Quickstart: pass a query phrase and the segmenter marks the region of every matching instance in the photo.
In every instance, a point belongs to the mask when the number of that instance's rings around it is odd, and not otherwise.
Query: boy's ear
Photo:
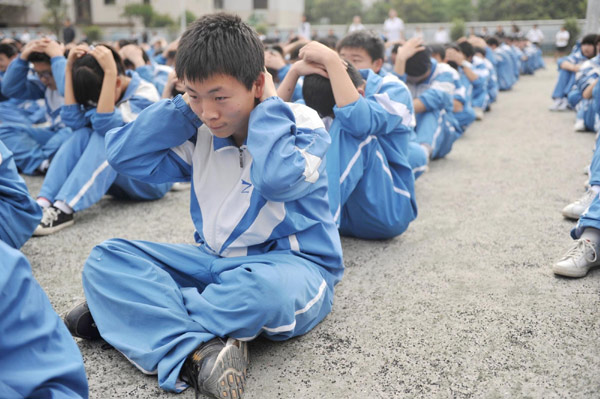
[[[372,68],[377,74],[380,71],[383,65],[384,60],[380,58],[380,59],[375,60],[373,63],[373,68]]]
[[[365,90],[364,86],[360,86],[362,87],[358,87],[357,90],[362,97],[366,96],[365,95]]]
[[[256,80],[253,85],[253,96],[256,98],[260,99],[263,95],[265,87],[265,77],[264,73],[261,73]]]

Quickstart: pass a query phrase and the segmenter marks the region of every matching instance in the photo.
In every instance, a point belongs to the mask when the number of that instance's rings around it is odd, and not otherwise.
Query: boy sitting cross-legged
[[[284,103],[277,95],[271,76],[265,73],[263,48],[256,32],[236,16],[225,14],[206,15],[190,25],[179,41],[175,70],[186,86],[186,95],[162,100],[142,111],[134,122],[106,134],[107,159],[118,172],[149,182],[192,180],[190,212],[196,229],[196,245],[157,243],[111,239],[94,248],[83,269],[83,285],[88,304],[75,307],[65,319],[74,335],[96,325],[101,336],[144,372],[158,375],[159,385],[166,390],[180,392],[190,385],[200,392],[214,398],[239,398],[243,394],[248,358],[247,342],[262,334],[271,340],[283,340],[307,333],[331,311],[334,288],[343,275],[341,243],[328,206],[324,157],[331,141],[317,113],[303,105]]]

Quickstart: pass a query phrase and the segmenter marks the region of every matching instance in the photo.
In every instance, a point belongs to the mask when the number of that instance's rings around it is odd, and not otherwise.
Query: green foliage
[[[350,24],[354,15],[363,15],[362,2],[359,0],[305,0],[305,13],[309,22],[312,24],[318,23],[322,18],[326,18],[333,24]]]
[[[128,18],[137,17],[141,18],[144,26],[149,27],[155,14],[153,9],[150,4],[139,4],[135,3],[133,4],[129,4],[124,7],[124,11],[122,15]]]
[[[569,32],[570,36],[569,41],[569,46],[573,46],[578,38],[581,32],[580,33],[580,28],[576,18],[567,18],[564,23],[565,29]]]
[[[90,25],[83,28],[83,32],[84,34],[87,38],[90,43],[97,42],[98,42],[102,39],[103,33],[100,27],[95,25]]]
[[[164,14],[154,13],[150,22],[150,27],[160,28],[161,27],[167,27],[175,24],[173,20],[168,14]]]
[[[63,21],[67,18],[67,10],[68,6],[61,0],[44,0],[43,3],[46,13],[43,15],[41,20],[43,25],[49,29],[51,29],[57,37],[59,37]]]
[[[185,13],[186,21],[186,25],[188,25],[193,22],[197,19],[197,16],[195,14],[188,10],[187,9]]]
[[[465,36],[466,28],[465,22],[463,19],[457,18],[453,20],[453,21],[450,33],[451,41],[455,41],[464,36]]]

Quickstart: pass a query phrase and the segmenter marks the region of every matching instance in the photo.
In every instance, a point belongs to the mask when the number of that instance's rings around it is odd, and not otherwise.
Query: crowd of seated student
[[[593,34],[589,34],[573,47],[571,54],[558,60],[559,76],[552,96],[555,101],[550,110],[555,111],[565,111],[572,110],[575,114],[575,123],[574,130],[578,132],[593,132],[597,134],[600,128],[600,88],[597,84],[600,73],[600,56],[598,51],[600,47],[600,36]],[[600,203],[599,199],[600,187],[600,150],[596,138],[590,165],[585,169],[589,178],[586,184],[586,192],[578,199],[563,208],[562,213],[565,218],[578,221],[576,225],[571,232],[571,237],[575,240],[567,251],[552,267],[555,274],[570,277],[584,277],[592,267],[600,266],[600,261],[597,255],[600,248]]]
[[[215,133],[199,126],[198,113],[204,112],[187,97],[175,71],[179,41],[149,48],[125,40],[111,45],[64,45],[46,38],[30,41],[18,52],[15,42],[0,43],[0,191],[8,191],[0,206],[3,218],[16,221],[0,228],[0,239],[17,249],[32,235],[50,235],[74,223],[73,213],[94,205],[105,193],[137,200],[160,199],[175,182],[192,180],[197,154],[189,150],[203,142],[215,144],[218,154],[208,164],[239,156],[244,195],[254,185],[262,196],[247,204],[255,218],[271,225],[277,246],[295,255],[278,255],[283,263],[303,263],[314,272],[297,275],[304,284],[296,293],[298,297],[325,296],[319,311],[290,331],[272,333],[272,339],[283,339],[306,332],[329,312],[335,285],[343,272],[338,234],[368,239],[388,239],[403,233],[418,215],[414,181],[428,169],[429,162],[449,155],[454,144],[475,120],[482,120],[502,90],[510,90],[521,74],[530,74],[543,65],[538,48],[523,40],[470,37],[451,44],[427,46],[419,37],[387,46],[378,34],[361,29],[335,42],[330,38],[310,42],[272,43],[259,50],[275,83],[272,92],[264,85],[253,99],[252,136],[221,138]],[[262,226],[254,226],[245,216],[227,241],[208,235],[200,244],[213,245],[210,253],[184,255],[208,265],[239,253],[256,256],[252,278],[240,276],[253,284],[269,278],[266,243]],[[182,254],[180,249],[113,240],[94,249],[114,257],[114,248],[140,258]],[[107,300],[97,281],[114,278],[106,264],[90,262],[85,273],[86,289],[96,310]],[[81,357],[70,342],[60,344],[72,360],[63,385],[85,397],[88,386],[82,380]],[[171,356],[169,370],[159,381],[166,390],[182,390],[177,363],[191,352],[187,346]],[[209,346],[196,350],[230,351],[246,369],[245,344],[208,340]],[[177,69],[194,78],[213,77],[192,65],[189,55],[204,51],[191,46],[189,37],[183,39],[186,66]],[[86,303],[73,310],[87,314],[88,326],[67,324],[75,336],[99,337]],[[30,198],[20,173],[46,175],[36,202]],[[25,257],[0,243],[0,252],[25,271],[20,279],[32,286]],[[145,138],[136,137],[136,129],[155,136],[153,154],[130,153]],[[254,91],[256,82],[244,82],[232,72],[241,65],[219,66],[215,60],[212,67]],[[220,223],[214,215],[194,216],[198,209],[192,207],[192,216],[201,234],[203,224]],[[270,129],[277,124],[284,138],[260,136],[257,126]],[[124,333],[112,334],[112,345],[132,345]],[[153,354],[143,358],[148,370],[156,369],[159,359]],[[167,127],[163,114],[173,118],[168,127],[179,133],[167,138],[161,129]],[[215,202],[190,194],[199,205],[213,210]],[[255,335],[262,331],[227,319],[240,330]],[[96,311],[102,326],[114,324],[113,316]],[[287,188],[276,185],[293,173],[299,179]],[[290,162],[273,159],[271,152],[290,154]],[[211,298],[229,308],[235,297]],[[287,138],[290,123],[298,129],[294,143]],[[41,299],[50,324],[58,319]],[[277,323],[299,321],[283,313]],[[295,253],[314,250],[308,258],[299,260]],[[64,337],[64,325],[49,332]],[[591,98],[588,87],[581,87],[582,98]],[[244,263],[222,267],[244,271]],[[157,155],[161,165],[151,165],[150,156]],[[240,287],[239,280],[230,280],[231,287]],[[256,314],[262,314],[260,302],[256,303]],[[289,104],[269,99],[276,95]],[[199,26],[194,34],[207,34]],[[303,214],[300,219],[285,214]],[[286,203],[284,210],[273,204]],[[309,213],[306,202],[315,206]],[[227,19],[226,25],[240,23]],[[260,164],[266,159],[271,167]]]

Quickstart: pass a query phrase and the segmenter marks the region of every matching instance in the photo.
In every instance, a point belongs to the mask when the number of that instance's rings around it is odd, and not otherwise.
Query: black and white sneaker
[[[181,379],[194,388],[197,399],[199,393],[215,399],[241,399],[243,396],[249,359],[247,343],[230,338],[226,342],[220,338],[216,338],[199,346],[186,360],[180,374]]]
[[[101,338],[99,331],[96,326],[86,301],[83,301],[68,311],[64,317],[64,322],[72,336],[89,340],[95,340]]]
[[[43,236],[52,234],[74,224],[74,213],[68,214],[53,206],[49,206],[43,210],[43,214],[41,222],[32,234],[35,236]]]

